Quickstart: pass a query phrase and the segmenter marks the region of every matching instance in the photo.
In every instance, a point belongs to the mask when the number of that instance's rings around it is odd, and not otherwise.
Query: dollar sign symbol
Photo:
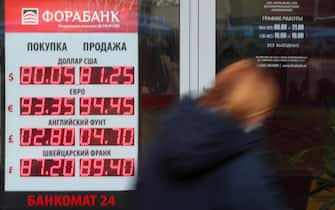
[[[13,139],[13,135],[10,135],[8,138],[8,142],[10,143],[14,143]]]
[[[9,75],[9,81],[13,81],[14,79],[14,75],[15,74],[11,73]]]
[[[13,167],[11,165],[9,168],[9,174],[12,174],[13,170]]]

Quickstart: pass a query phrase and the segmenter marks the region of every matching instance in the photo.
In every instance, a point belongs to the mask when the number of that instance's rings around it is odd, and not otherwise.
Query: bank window
[[[335,98],[335,72],[333,67],[335,63],[335,3],[331,0],[308,1],[300,0],[293,1],[233,0],[217,0],[216,29],[216,62],[217,72],[221,71],[224,67],[242,58],[255,58],[261,67],[271,72],[276,76],[281,89],[281,103],[275,114],[267,123],[267,137],[270,147],[269,151],[274,153],[277,175],[282,179],[282,185],[290,207],[297,209],[317,209],[326,203],[308,196],[310,192],[321,187],[315,179],[311,179],[312,175],[319,177],[328,177],[334,175],[335,146],[334,125],[335,118],[334,114]],[[332,177],[327,181],[333,182]]]

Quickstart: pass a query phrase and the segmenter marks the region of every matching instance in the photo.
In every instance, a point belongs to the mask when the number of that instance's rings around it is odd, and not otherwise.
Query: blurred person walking
[[[188,97],[180,100],[170,111],[162,123],[155,140],[147,151],[140,167],[137,185],[136,210],[273,210],[284,210],[282,198],[275,182],[275,178],[271,171],[271,167],[264,156],[262,148],[263,139],[261,126],[265,119],[271,115],[279,100],[279,89],[274,79],[266,72],[258,68],[254,60],[242,60],[225,68],[218,74],[213,86],[206,91],[203,95],[196,99]]]

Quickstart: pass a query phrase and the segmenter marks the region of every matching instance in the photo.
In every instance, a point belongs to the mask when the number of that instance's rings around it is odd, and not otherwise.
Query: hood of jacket
[[[158,160],[161,170],[166,174],[182,178],[186,178],[190,177],[199,176],[211,170],[221,166],[224,162],[234,158],[243,153],[251,149],[256,147],[261,140],[261,136],[256,132],[245,132],[240,125],[226,114],[210,110],[206,108],[195,106],[195,99],[185,98],[172,108],[165,119],[162,123],[155,143],[159,148],[157,152]]]

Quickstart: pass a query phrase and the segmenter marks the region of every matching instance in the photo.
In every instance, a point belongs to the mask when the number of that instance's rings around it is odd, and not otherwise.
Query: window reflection
[[[292,179],[292,175],[301,177],[296,180],[303,180],[311,174],[319,175],[328,171],[335,159],[335,150],[329,148],[335,147],[335,139],[332,132],[331,126],[335,118],[331,113],[335,103],[335,73],[334,69],[335,59],[335,2],[331,0],[299,0],[291,1],[245,0],[217,0],[217,72],[227,65],[243,58],[256,58],[261,66],[275,74],[280,84],[282,95],[281,104],[274,117],[270,119],[267,125],[268,138],[271,148],[275,155],[276,165],[278,173],[286,181],[283,185],[288,186],[286,192],[289,198],[290,207],[296,207],[300,205],[301,209],[306,209],[307,199],[310,184],[309,180],[302,185]],[[291,160],[306,151],[293,166],[289,164]],[[305,193],[292,193],[305,190]],[[301,196],[306,196],[305,200],[301,200]]]
[[[151,1],[147,0],[142,2],[142,14],[140,17],[140,51],[142,76],[142,94],[149,94],[164,95],[168,94],[179,95],[179,1],[159,0],[153,0]]]
[[[140,60],[141,82],[142,105],[141,109],[142,113],[141,124],[141,140],[142,154],[144,154],[146,146],[151,141],[154,134],[158,127],[161,118],[171,104],[175,101],[179,94],[179,0],[141,0],[139,28],[139,48]]]

